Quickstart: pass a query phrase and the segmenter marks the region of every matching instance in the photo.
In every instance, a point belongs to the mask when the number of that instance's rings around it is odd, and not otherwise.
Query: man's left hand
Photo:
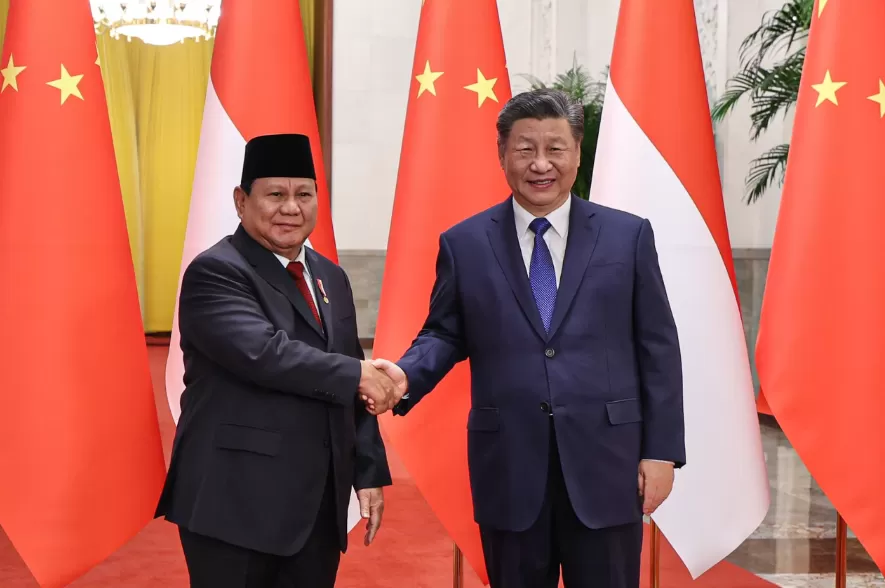
[[[380,527],[383,514],[384,506],[383,492],[382,488],[367,488],[356,491],[359,502],[361,517],[368,520],[366,527],[367,531],[365,536],[364,543],[367,546],[372,543],[377,532]]]
[[[672,489],[674,480],[674,465],[670,463],[647,460],[640,461],[638,479],[640,496],[644,497],[643,508],[643,514],[650,515],[655,512],[658,508],[669,495]]]

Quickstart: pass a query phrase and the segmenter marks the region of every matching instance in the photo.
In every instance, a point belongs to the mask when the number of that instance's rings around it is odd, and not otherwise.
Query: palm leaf
[[[783,184],[790,144],[783,144],[774,147],[752,161],[750,165],[750,170],[746,179],[746,199],[748,204],[754,202],[760,198],[765,191],[777,181],[779,185]]]
[[[736,105],[742,97],[746,94],[755,92],[764,79],[764,75],[760,71],[761,68],[752,65],[739,72],[727,81],[725,92],[719,98],[715,103],[711,112],[714,121],[718,122],[722,121],[725,117]]]
[[[794,54],[770,70],[759,68],[758,72],[762,78],[753,94],[751,116],[751,138],[755,140],[768,129],[769,125],[779,114],[786,116],[795,105],[797,100],[805,54],[804,50]]]
[[[721,122],[743,97],[750,100],[751,140],[757,140],[778,116],[786,116],[796,104],[805,57],[805,50],[814,10],[814,0],[787,0],[780,9],[765,14],[758,28],[744,39],[740,48],[740,71],[727,82],[725,91],[716,101],[710,114],[715,122]],[[773,148],[751,162],[746,184],[748,204],[754,202],[775,182],[783,180],[789,146],[785,144]]]
[[[807,38],[813,14],[814,0],[788,0],[779,10],[766,13],[759,28],[746,37],[740,46],[741,65],[745,66],[751,63],[760,63],[768,57],[770,53],[779,52],[788,53],[795,43],[804,42]]]

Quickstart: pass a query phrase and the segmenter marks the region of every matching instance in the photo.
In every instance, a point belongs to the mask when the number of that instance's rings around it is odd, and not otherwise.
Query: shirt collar
[[[563,240],[567,237],[572,197],[570,195],[561,206],[547,215],[546,218],[550,223],[552,228]],[[529,225],[536,217],[529,212],[519,204],[515,198],[512,198],[517,234],[520,238],[525,232],[529,230]]]
[[[298,255],[294,260],[290,260],[284,256],[274,253],[274,256],[279,260],[283,267],[287,267],[290,262],[294,261],[301,262],[305,269],[305,271],[309,273],[309,269],[306,262],[306,256],[305,254],[306,244],[301,247]]]

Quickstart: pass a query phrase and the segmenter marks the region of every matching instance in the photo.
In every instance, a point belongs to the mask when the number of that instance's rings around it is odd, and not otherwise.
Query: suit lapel
[[[314,318],[306,301],[298,289],[293,278],[274,255],[251,238],[240,225],[232,238],[232,243],[244,256],[255,269],[258,274],[272,286],[286,296],[295,309],[301,314],[304,319],[321,337],[325,338],[323,331]]]
[[[497,260],[526,317],[542,339],[547,340],[547,336],[532,294],[531,289],[515,227],[515,222],[511,199],[509,197],[504,203],[500,204],[492,216],[492,221],[487,231],[490,243]]]
[[[565,256],[550,329],[549,338],[553,337],[567,314],[573,302],[595,248],[599,232],[598,222],[594,217],[594,211],[589,203],[572,196],[572,205],[569,222],[569,229]]]
[[[307,247],[305,251],[305,255],[313,282],[313,288],[317,302],[317,307],[323,323],[325,327],[327,346],[327,351],[331,351],[334,337],[332,300],[326,296],[327,292],[325,289],[329,283],[317,254],[311,248]]]

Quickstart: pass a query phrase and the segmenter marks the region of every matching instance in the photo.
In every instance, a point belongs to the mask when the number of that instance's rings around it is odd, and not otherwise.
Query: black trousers
[[[589,529],[581,523],[574,511],[567,493],[551,418],[550,423],[551,435],[547,490],[539,518],[530,528],[522,532],[503,531],[480,526],[484,557],[489,575],[491,588],[557,588],[561,569],[565,588],[639,588],[643,526],[641,520],[627,525],[600,529]]]
[[[192,588],[334,588],[340,559],[334,493],[330,467],[330,475],[312,532],[303,548],[297,554],[287,557],[276,556],[247,549],[191,532],[181,527],[179,531]]]

